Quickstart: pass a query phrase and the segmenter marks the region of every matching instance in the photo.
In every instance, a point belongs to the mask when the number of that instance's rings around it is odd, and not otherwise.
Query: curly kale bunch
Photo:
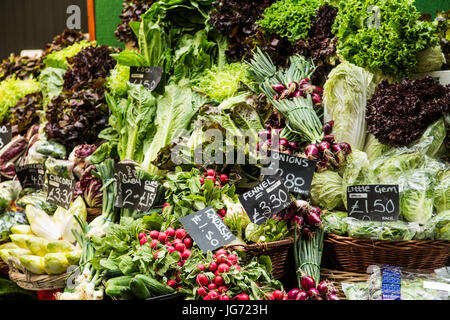
[[[378,86],[376,91],[367,104],[366,116],[368,131],[374,135],[381,143],[396,147],[405,146],[417,139],[426,129],[429,125],[449,111],[450,105],[450,85],[444,86],[435,81],[431,76],[426,78],[413,80],[405,77],[400,83],[390,84],[387,80],[383,80]]]

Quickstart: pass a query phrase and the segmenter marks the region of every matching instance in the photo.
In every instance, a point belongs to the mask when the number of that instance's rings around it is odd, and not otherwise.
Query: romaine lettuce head
[[[445,170],[440,176],[436,185],[434,189],[434,206],[437,212],[442,212],[450,209],[450,170]]]
[[[440,213],[433,218],[433,222],[435,223],[434,235],[434,239],[439,240],[450,240],[450,210],[447,210]]]
[[[434,122],[429,126],[418,140],[410,146],[419,152],[433,158],[438,152],[444,141],[447,135],[447,131],[445,123],[444,118],[440,118],[440,119]]]
[[[342,211],[336,211],[332,212],[323,212],[325,213],[321,216],[324,228],[325,233],[331,233],[339,235],[346,235],[347,233],[347,224],[345,220],[346,216],[347,218],[347,213]]]
[[[407,153],[409,152],[403,152],[398,149],[399,151],[392,154],[390,153],[375,160],[372,165],[375,174],[378,178],[380,183],[390,184],[391,183],[396,183],[401,175],[409,170],[417,168],[421,164],[424,159],[423,155],[419,152]]]
[[[434,196],[432,187],[432,177],[424,170],[413,170],[401,176],[398,182],[400,189],[400,208],[401,214],[406,221],[419,223],[421,225],[425,225],[430,219],[432,217],[433,211]]]
[[[313,205],[318,206],[324,209],[333,210],[331,209],[339,208],[343,206],[343,195],[345,192],[342,179],[338,173],[328,170],[320,173],[315,173],[312,181],[311,190],[311,198]]]

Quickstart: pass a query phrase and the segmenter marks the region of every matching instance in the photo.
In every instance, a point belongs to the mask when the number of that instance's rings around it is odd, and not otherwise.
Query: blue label
[[[382,285],[381,289],[382,293],[382,300],[401,300],[401,270],[399,267],[389,266],[383,266],[382,273]]]

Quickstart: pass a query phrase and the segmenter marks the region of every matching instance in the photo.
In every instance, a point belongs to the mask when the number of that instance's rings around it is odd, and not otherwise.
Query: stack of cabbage
[[[78,265],[81,254],[81,248],[74,245],[75,241],[72,231],[73,229],[81,231],[75,216],[85,223],[87,212],[85,204],[82,198],[78,197],[71,205],[68,210],[59,207],[51,218],[46,212],[31,205],[26,206],[25,212],[30,225],[18,225],[11,228],[10,242],[0,246],[0,257],[7,263],[9,256],[17,257],[25,269],[34,274],[46,274],[53,275],[65,273],[67,269],[70,265]]]

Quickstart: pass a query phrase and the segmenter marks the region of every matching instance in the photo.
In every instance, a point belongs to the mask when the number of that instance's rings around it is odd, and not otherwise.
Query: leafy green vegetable
[[[63,88],[64,81],[63,77],[66,71],[66,70],[58,68],[46,67],[41,73],[39,77],[39,81],[41,90],[43,95],[44,103],[44,107],[50,102],[52,98],[58,96],[61,92]]]
[[[328,210],[339,208],[343,206],[343,195],[346,190],[344,188],[342,179],[338,173],[328,170],[321,172],[316,172],[313,178],[311,188],[311,196],[312,204]]]
[[[18,102],[21,99],[27,95],[35,92],[40,90],[39,84],[34,78],[30,78],[25,80],[20,80],[12,77],[0,82],[0,122],[2,122],[8,118],[10,113],[10,108],[14,107]]]
[[[440,176],[433,191],[434,195],[434,207],[438,213],[445,211],[450,210],[450,170],[446,169]]]
[[[440,70],[442,65],[446,62],[445,57],[443,53],[440,45],[439,44],[435,46],[427,48],[417,53],[417,61],[416,72],[421,73],[431,72]]]
[[[433,218],[433,222],[435,223],[434,238],[434,239],[439,240],[450,240],[450,210],[445,211],[441,212]]]
[[[383,156],[375,160],[372,164],[372,168],[374,168],[374,172],[378,178],[381,183],[396,183],[399,177],[404,173],[411,169],[416,168],[423,162],[424,158],[422,154],[418,152],[407,151],[399,149],[395,149],[391,152],[388,152]]]
[[[376,76],[362,68],[345,61],[331,71],[324,86],[324,122],[334,120],[333,135],[340,141],[349,143],[354,149],[363,150],[366,138],[367,126],[365,117],[367,101],[375,91],[377,84]]]
[[[417,63],[417,53],[427,48],[437,44],[437,38],[433,36],[434,28],[431,22],[419,21],[420,12],[415,8],[413,0],[349,0],[347,1],[340,1],[338,14],[333,27],[333,31],[338,38],[338,54],[342,55],[345,60],[367,69],[372,72],[379,72],[399,78],[409,75],[415,71]]]
[[[245,229],[245,238],[246,242],[255,243],[270,242],[282,240],[286,238],[290,233],[288,228],[287,221],[270,218],[263,224],[259,225],[250,222]]]
[[[234,96],[239,90],[242,83],[246,85],[253,85],[248,70],[249,68],[247,64],[237,62],[235,63],[228,64],[221,68],[216,66],[206,71],[204,75],[197,81],[195,89],[205,94],[215,100],[221,102],[226,99]]]
[[[263,19],[256,23],[271,33],[274,33],[287,38],[292,44],[299,40],[307,37],[310,26],[311,19],[322,2],[318,0],[280,0],[274,2],[271,6],[265,9],[263,13]]]
[[[444,119],[440,117],[440,119],[431,124],[417,141],[413,143],[411,147],[424,154],[430,157],[434,157],[437,153],[442,145],[446,137],[447,132]]]
[[[63,69],[68,70],[69,66],[67,59],[73,57],[83,49],[96,44],[95,42],[91,42],[84,40],[82,40],[71,45],[58,51],[54,51],[49,54],[44,58],[44,62],[47,67]]]
[[[110,75],[107,79],[106,84],[106,88],[110,91],[111,95],[116,96],[125,96],[127,92],[128,86],[127,88],[127,83],[130,77],[130,67],[120,64],[116,64],[115,68],[110,71]]]
[[[417,224],[408,223],[400,220],[398,221],[387,222],[367,221],[360,220],[348,217],[345,220],[348,226],[348,236],[356,238],[365,238],[381,240],[400,241],[412,240],[418,228]]]
[[[333,211],[331,212],[324,212],[323,216],[321,216],[324,228],[325,233],[330,233],[340,235],[346,235],[347,233],[347,223],[345,219],[347,217],[347,213],[342,211]]]
[[[375,136],[369,133],[366,140],[365,146],[363,151],[367,154],[369,161],[372,161],[383,155],[383,154],[391,149],[391,147],[387,145],[382,144],[379,140],[375,138]]]

